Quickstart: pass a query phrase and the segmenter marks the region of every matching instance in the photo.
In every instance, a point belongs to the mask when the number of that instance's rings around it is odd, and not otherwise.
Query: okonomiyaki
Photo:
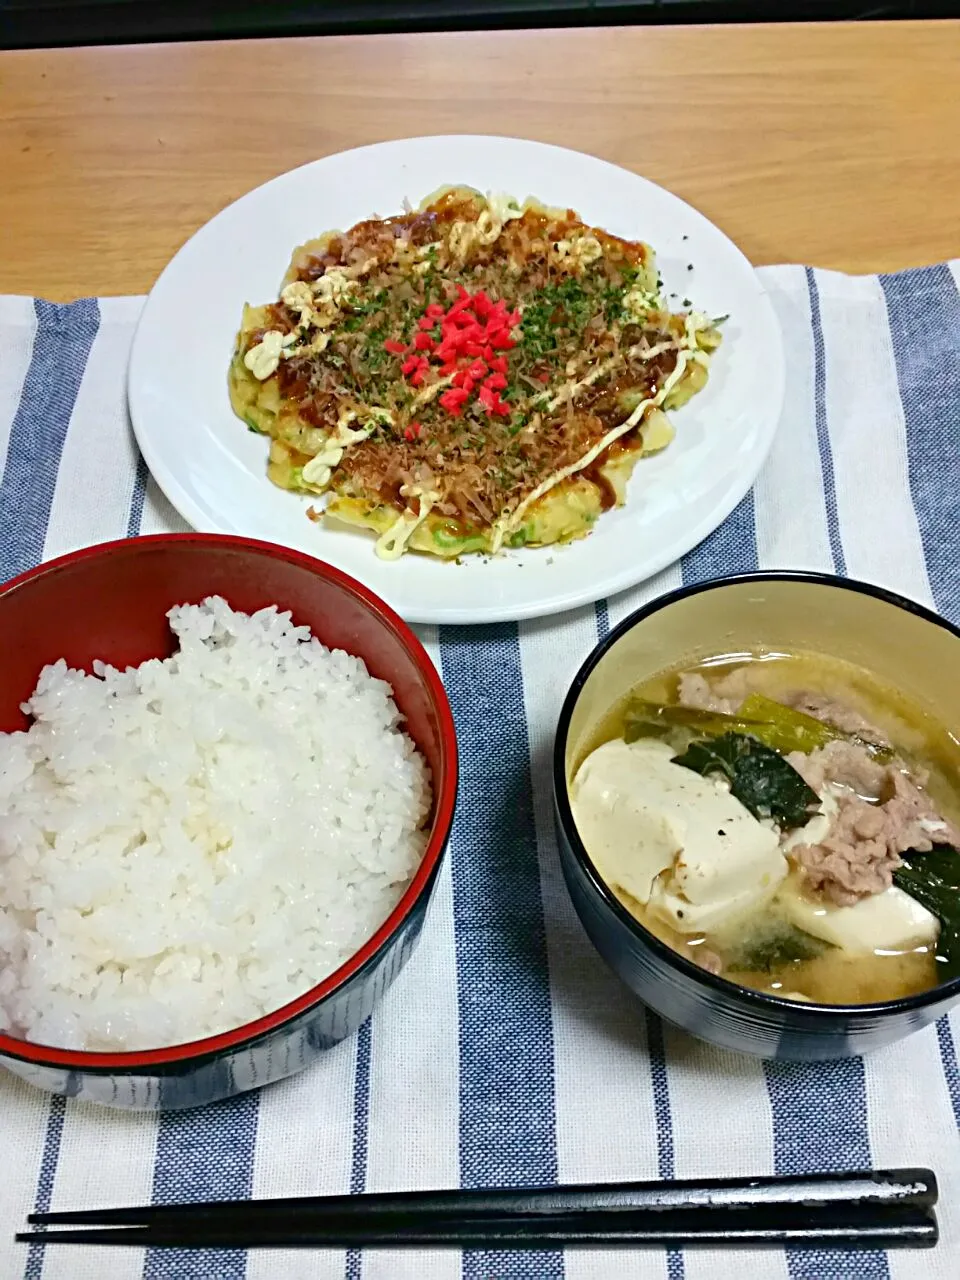
[[[378,556],[393,560],[409,549],[443,557],[568,541],[587,534],[603,511],[625,502],[627,482],[640,457],[666,448],[675,432],[667,416],[705,386],[711,357],[721,342],[718,322],[695,310],[673,312],[666,306],[652,248],[584,224],[574,212],[453,187],[396,217],[369,219],[344,232],[330,232],[296,250],[276,302],[245,308],[229,376],[232,406],[250,429],[270,437],[268,477],[283,489],[318,495],[309,516],[371,530]]]

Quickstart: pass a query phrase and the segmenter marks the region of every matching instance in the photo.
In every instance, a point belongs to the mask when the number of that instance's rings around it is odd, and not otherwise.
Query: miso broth
[[[879,778],[882,767],[889,791],[872,795],[843,782],[826,781],[811,793],[822,802],[811,814],[826,832],[815,846],[802,841],[794,846],[772,816],[756,818],[777,831],[788,870],[774,893],[756,910],[694,933],[672,927],[661,907],[642,902],[597,865],[616,897],[648,930],[688,959],[738,984],[785,997],[831,1004],[873,1003],[921,992],[952,976],[957,957],[938,953],[939,935],[885,946],[882,936],[872,949],[828,941],[797,926],[798,913],[815,909],[817,929],[828,916],[842,936],[854,918],[848,911],[873,894],[856,898],[842,878],[868,874],[833,849],[845,849],[838,834],[846,820],[855,851],[868,848],[859,830],[882,829],[870,845],[870,875],[883,882],[897,856],[894,845],[879,853],[894,814],[930,813],[902,829],[928,832],[940,859],[953,847],[959,814],[960,742],[931,712],[875,680],[867,671],[831,657],[809,653],[721,656],[694,667],[667,671],[636,687],[602,719],[576,762],[578,770],[597,748],[619,739],[636,723],[636,707],[685,708],[679,697],[681,677],[704,676],[712,697],[734,704],[720,715],[736,717],[752,693],[789,707],[817,705],[817,720],[850,745],[869,753]],[[840,746],[830,747],[825,756],[782,753],[806,777],[816,772],[816,761],[842,754]],[[854,724],[861,718],[865,728],[843,735],[828,715]],[[921,866],[922,854],[910,850],[906,869]],[[883,903],[902,903],[903,889],[896,889]],[[670,728],[670,734],[696,735],[696,728]],[[819,701],[840,704],[824,716]],[[684,739],[670,739],[682,760]],[[953,853],[956,870],[960,874],[960,855]],[[650,735],[658,733],[651,714]]]

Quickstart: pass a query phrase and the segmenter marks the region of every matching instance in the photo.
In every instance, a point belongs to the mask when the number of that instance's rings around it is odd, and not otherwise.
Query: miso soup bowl
[[[561,711],[555,742],[553,768],[555,809],[562,868],[574,906],[593,945],[632,992],[669,1022],[715,1045],[766,1058],[822,1060],[862,1054],[900,1039],[936,1020],[960,1000],[960,977],[918,995],[867,1005],[833,1005],[793,1002],[746,988],[702,970],[654,936],[619,903],[591,860],[577,832],[567,789],[600,719],[633,687],[665,669],[686,666],[715,655],[773,651],[817,651],[860,665],[960,731],[960,631],[924,607],[873,586],[828,576],[777,572],[717,580],[666,595],[627,617],[589,656],[573,682]]]

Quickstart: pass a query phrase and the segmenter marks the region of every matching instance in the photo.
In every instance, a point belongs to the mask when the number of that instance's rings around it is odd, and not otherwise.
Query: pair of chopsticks
[[[938,1194],[935,1174],[925,1168],[808,1176],[581,1185],[540,1189],[456,1190],[203,1203],[31,1214],[28,1222],[41,1230],[17,1235],[18,1242],[30,1242],[190,1248],[369,1247],[550,1248],[560,1246],[628,1246],[755,1245],[852,1248],[933,1247],[939,1237],[934,1211]]]

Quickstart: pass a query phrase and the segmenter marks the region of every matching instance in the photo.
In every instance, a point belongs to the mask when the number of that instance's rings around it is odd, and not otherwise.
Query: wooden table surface
[[[564,144],[627,166],[680,194],[721,226],[757,264],[796,260],[851,271],[889,270],[960,255],[960,95],[956,87],[960,22],[695,28],[643,28],[355,37],[8,52],[0,54],[0,292],[37,293],[59,301],[85,294],[144,293],[181,242],[225,204],[278,172],[341,149],[382,139],[432,132],[500,132]]]

